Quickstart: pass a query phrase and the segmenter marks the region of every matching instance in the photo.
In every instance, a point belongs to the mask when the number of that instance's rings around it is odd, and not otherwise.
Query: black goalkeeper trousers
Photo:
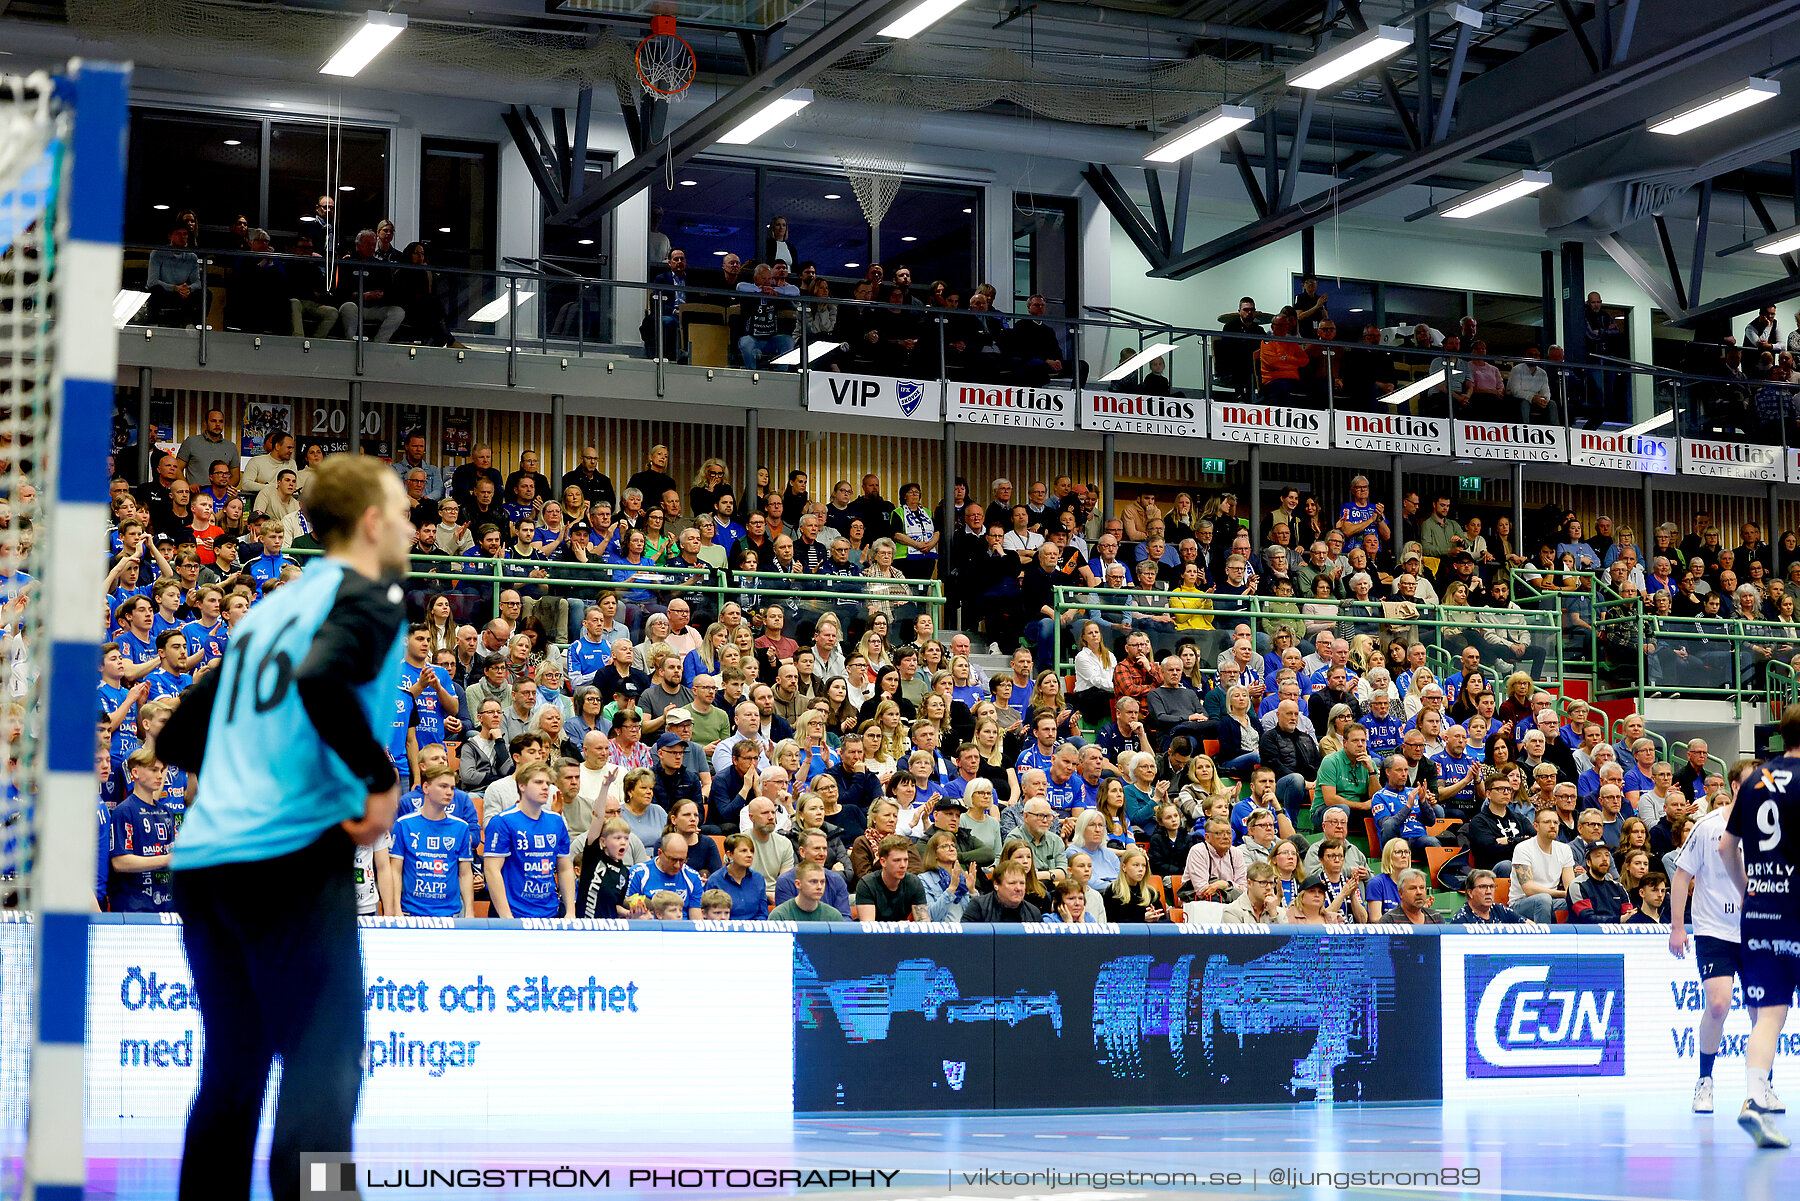
[[[300,1197],[302,1153],[348,1154],[362,1074],[364,1039],[363,987],[350,838],[335,826],[306,848],[274,859],[182,871],[174,875],[174,894],[205,1034],[200,1082],[188,1120],[180,1178],[181,1201],[238,1201],[250,1195],[254,1147],[271,1065],[277,1055],[283,1063],[269,1165],[269,1183],[275,1201]]]

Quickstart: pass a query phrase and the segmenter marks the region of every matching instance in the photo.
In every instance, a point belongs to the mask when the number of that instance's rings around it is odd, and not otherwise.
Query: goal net
[[[66,75],[0,75],[0,729],[5,733],[0,785],[0,1197],[78,1195],[83,1182],[82,1097],[87,932],[99,863],[95,691],[103,622],[110,418],[116,371],[116,337],[111,316],[119,286],[126,69],[77,61]]]

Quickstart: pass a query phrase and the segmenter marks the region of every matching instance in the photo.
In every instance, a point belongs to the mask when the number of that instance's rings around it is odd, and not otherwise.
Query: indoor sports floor
[[[1566,1199],[1570,1201],[1789,1201],[1800,1179],[1796,1152],[1755,1151],[1733,1120],[1741,1097],[1721,1076],[1717,1114],[1690,1115],[1685,1097],[1658,1095],[1630,1101],[1423,1105],[1089,1113],[1064,1111],[962,1115],[840,1116],[798,1119],[788,1127],[720,1117],[712,1107],[730,1095],[715,1075],[677,1068],[696,1105],[692,1130],[649,1131],[632,1124],[629,1097],[645,1083],[640,1065],[596,1089],[576,1085],[574,1094],[596,1104],[593,1116],[565,1130],[506,1130],[493,1121],[444,1137],[363,1139],[361,1161],[378,1172],[405,1164],[612,1168],[612,1192],[531,1190],[457,1191],[402,1187],[365,1191],[365,1197],[605,1195],[748,1197],[775,1195],[766,1189],[631,1189],[624,1178],[630,1168],[781,1167],[899,1171],[890,1187],[809,1189],[817,1194],[915,1199],[961,1197],[1093,1199],[1168,1196],[1221,1198],[1453,1196]],[[91,1145],[89,1197],[139,1201],[172,1197],[177,1164],[167,1145],[145,1154],[117,1146]],[[1273,1171],[1426,1172],[1449,1164],[1483,1173],[1474,1188],[1337,1187],[1270,1183]],[[986,1185],[976,1173],[1132,1171],[1241,1174],[1240,1184],[1092,1185],[1079,1179]],[[256,1196],[268,1196],[259,1163]]]

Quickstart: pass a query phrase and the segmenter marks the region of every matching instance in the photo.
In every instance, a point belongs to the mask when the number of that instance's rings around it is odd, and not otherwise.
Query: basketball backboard
[[[783,24],[810,0],[560,0],[554,11],[591,16],[611,16],[640,19],[647,24],[650,17],[661,14],[674,15],[681,27],[760,32]]]

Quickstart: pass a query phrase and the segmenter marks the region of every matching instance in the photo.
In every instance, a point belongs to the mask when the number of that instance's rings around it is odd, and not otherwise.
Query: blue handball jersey
[[[571,855],[571,840],[562,815],[544,809],[534,821],[516,807],[493,817],[486,826],[483,855],[504,857],[501,875],[507,901],[513,917],[557,917],[561,906],[557,883],[558,858]]]
[[[473,833],[468,823],[449,813],[442,820],[430,821],[422,811],[416,811],[396,821],[390,854],[403,864],[399,899],[403,915],[456,917],[463,912],[459,864],[473,861]]]
[[[296,681],[311,672],[342,684],[354,699],[368,738],[379,747],[377,731],[385,732],[404,652],[404,599],[399,584],[374,583],[329,557],[315,560],[298,579],[259,602],[236,626],[218,670],[198,789],[199,801],[189,809],[174,851],[174,868],[182,870],[278,857],[311,845],[329,826],[362,817],[369,786],[327,742],[305,710]]]

